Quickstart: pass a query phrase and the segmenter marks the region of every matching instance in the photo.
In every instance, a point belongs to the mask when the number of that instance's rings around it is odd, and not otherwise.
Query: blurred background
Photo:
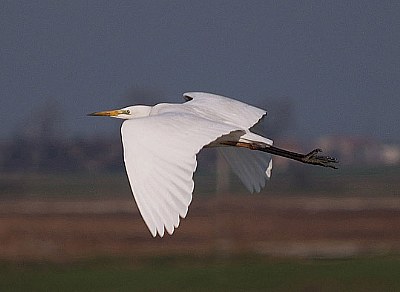
[[[0,105],[1,111],[0,144],[0,290],[130,290],[134,289],[255,290],[348,290],[371,291],[400,289],[400,131],[398,114],[400,109],[400,6],[399,2],[355,1],[350,2],[238,1],[80,1],[58,2],[2,1],[0,12]],[[260,194],[249,194],[213,149],[202,150],[195,178],[196,187],[188,215],[172,236],[152,238],[141,218],[131,194],[123,163],[119,120],[87,117],[86,113],[137,104],[180,103],[185,91],[204,91],[228,96],[266,109],[269,115],[257,129],[283,148],[304,153],[318,147],[341,161],[337,171],[275,158],[272,178]]]

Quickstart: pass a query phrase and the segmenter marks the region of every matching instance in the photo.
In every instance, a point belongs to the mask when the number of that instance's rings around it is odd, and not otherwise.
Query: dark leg
[[[273,146],[266,145],[262,143],[252,142],[253,143],[233,142],[227,142],[223,144],[239,147],[243,147],[248,148],[252,150],[256,150],[266,152],[275,155],[298,161],[303,163],[317,165],[337,169],[337,167],[333,164],[338,163],[338,159],[328,156],[321,156],[317,154],[323,151],[320,149],[316,149],[307,154],[302,154],[286,150]]]
[[[305,154],[301,154],[294,152],[289,151],[273,146],[268,147],[263,147],[259,149],[255,149],[261,151],[266,152],[291,159],[299,161],[303,163],[323,166],[332,168],[337,169],[334,163],[338,163],[338,159],[328,156],[321,156],[317,154],[323,151],[320,149],[315,149],[309,153],[304,155]]]

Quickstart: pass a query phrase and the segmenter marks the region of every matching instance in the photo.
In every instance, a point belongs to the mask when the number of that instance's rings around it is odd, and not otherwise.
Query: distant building
[[[327,153],[338,158],[342,164],[358,164],[381,165],[391,165],[400,163],[400,145],[392,145],[384,144],[376,140],[371,138],[348,136],[337,136],[326,136],[322,137],[317,140],[317,145]]]

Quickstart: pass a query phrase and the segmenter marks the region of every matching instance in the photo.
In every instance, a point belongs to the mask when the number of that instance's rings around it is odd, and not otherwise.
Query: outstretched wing
[[[124,151],[124,159],[127,173],[133,194],[141,214],[152,235],[156,236],[157,232],[162,238],[165,228],[170,235],[178,226],[181,218],[186,216],[194,188],[193,175],[197,165],[196,155],[203,147],[221,136],[237,130],[236,126],[211,121],[191,114],[162,113],[158,115],[124,121],[121,130]]]
[[[265,185],[266,180],[270,178],[272,167],[272,158],[268,153],[249,150],[249,149],[237,147],[219,147],[217,150],[230,166],[232,170],[240,179],[245,186],[251,193],[256,192],[260,192]]]
[[[266,111],[230,98],[208,93],[198,92],[190,92],[183,95],[188,102],[184,104],[195,110],[198,115],[225,123],[233,124],[243,129],[248,129],[257,123],[266,113]],[[218,150],[231,167],[233,171],[241,180],[246,187],[251,192],[259,192],[265,185],[266,179],[270,177],[271,173],[272,163],[271,156],[267,154],[236,147],[220,147]],[[266,144],[273,144],[271,141]]]
[[[239,101],[219,95],[201,92],[189,92],[182,95],[188,102],[186,104],[195,110],[197,114],[209,119],[215,120],[217,119],[224,123],[229,123],[237,126],[243,129],[248,129],[257,123],[266,113],[266,111]]]

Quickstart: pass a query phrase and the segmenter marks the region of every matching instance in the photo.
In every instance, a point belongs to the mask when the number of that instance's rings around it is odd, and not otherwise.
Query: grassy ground
[[[400,172],[400,166],[384,167],[354,167],[344,166],[336,170],[309,167],[295,163],[291,170],[283,173],[276,169],[271,180],[267,183],[262,193],[266,195],[270,194],[304,196],[339,196],[343,197],[352,196],[400,196],[400,183],[398,179]],[[131,197],[131,192],[128,180],[123,168],[120,172],[110,173],[98,173],[94,172],[63,174],[38,174],[32,173],[26,174],[22,173],[16,174],[0,174],[0,198],[37,197],[97,197],[108,196]],[[195,196],[215,195],[215,190],[217,175],[214,168],[200,163],[195,175]],[[235,176],[230,173],[230,187],[226,191],[232,194],[248,194],[248,192]]]
[[[173,238],[155,239],[150,237],[139,215],[132,209],[132,213],[100,215],[71,215],[67,212],[36,216],[10,212],[2,214],[3,226],[2,250],[12,252],[20,258],[36,248],[41,252],[69,255],[84,248],[96,251],[106,251],[106,256],[114,252],[128,250],[136,259],[119,259],[72,261],[68,263],[20,262],[0,261],[0,291],[135,291],[139,290],[242,291],[400,291],[400,256],[376,256],[341,259],[282,259],[259,257],[182,257],[178,256],[141,258],[139,253],[145,247],[158,251],[180,239],[187,251],[199,241],[200,250],[206,250],[207,244],[213,244],[215,234],[224,231],[221,238],[228,238],[242,248],[253,247],[250,243],[266,243],[264,250],[271,242],[288,243],[328,242],[330,249],[336,242],[369,247],[383,246],[382,252],[397,250],[398,236],[398,210],[385,207],[381,209],[347,209],[331,211],[323,209],[301,208],[283,209],[276,205],[262,204],[262,195],[246,199],[246,204],[235,207],[239,200],[229,196],[228,205],[223,202],[219,218],[215,214],[216,204],[209,204],[196,199],[191,206],[190,217]],[[399,167],[360,169],[342,168],[337,171],[320,172],[318,168],[303,168],[299,166],[298,170],[284,175],[276,172],[264,191],[265,195],[275,195],[279,198],[294,195],[302,197],[343,197],[392,196],[396,198],[400,195]],[[0,198],[16,200],[20,198],[52,198],[111,197],[130,198],[131,194],[126,175],[122,172],[113,174],[33,175],[0,175]],[[196,177],[196,197],[211,194],[210,187],[215,185],[215,175],[200,169]],[[232,178],[231,193],[239,194],[245,191],[236,179]],[[220,222],[220,226],[214,228],[213,223]],[[254,222],[264,222],[255,227]],[[245,226],[253,226],[253,232]],[[261,215],[270,217],[257,219]],[[119,250],[115,243],[122,245]]]
[[[205,258],[165,257],[149,259],[133,262],[121,259],[115,259],[88,261],[69,264],[28,264],[4,263],[0,264],[0,291],[131,291],[154,290],[173,291],[180,290],[203,291],[319,291],[400,291],[400,256],[384,256],[341,260],[330,260],[270,259],[250,257],[228,258]]]

